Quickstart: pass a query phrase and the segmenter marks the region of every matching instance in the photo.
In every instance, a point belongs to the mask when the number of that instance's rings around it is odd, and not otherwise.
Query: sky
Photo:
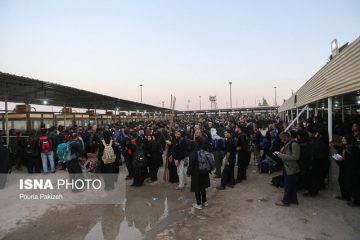
[[[164,100],[166,107],[170,107],[170,94],[177,96],[176,109],[185,111],[190,100],[189,110],[200,109],[199,96],[201,96],[202,109],[210,109],[209,95],[217,96],[218,108],[230,107],[229,82],[232,82],[232,107],[254,106],[263,97],[272,105],[274,101],[274,87],[277,86],[277,102],[281,103],[315,74],[326,62],[331,53],[330,42],[336,37],[340,46],[355,39],[360,36],[360,1],[354,0],[335,1],[331,0],[310,1],[276,0],[233,1],[229,0],[138,0],[134,1],[48,0],[0,0],[0,71],[92,91],[124,99],[140,102],[140,84],[143,84],[143,102],[161,107]]]

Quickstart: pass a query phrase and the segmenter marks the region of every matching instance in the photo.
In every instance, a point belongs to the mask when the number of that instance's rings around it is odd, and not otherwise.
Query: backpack
[[[86,144],[88,147],[94,147],[95,143],[94,144],[95,133],[93,132],[89,132],[86,134],[88,134],[87,138],[85,139],[87,139]]]
[[[18,143],[17,139],[13,138],[11,139],[10,140],[8,148],[10,153],[15,154],[17,153],[18,149]]]
[[[267,146],[268,148],[269,142],[266,138],[265,138],[263,138],[260,143],[260,150],[266,150]]]
[[[211,147],[213,151],[219,151],[225,149],[226,149],[226,143],[224,139],[222,138],[218,138],[220,139],[212,139],[211,142]]]
[[[65,163],[70,161],[74,159],[75,159],[76,155],[75,154],[71,154],[70,145],[73,142],[65,142],[67,143],[62,143],[58,145],[57,152],[58,157],[61,163]]]
[[[27,156],[32,156],[36,154],[36,139],[33,137],[31,136],[27,138],[25,144],[24,155]]]
[[[203,150],[199,150],[197,153],[198,157],[198,161],[200,174],[208,174],[214,169],[215,165],[215,160],[214,155],[207,151]]]
[[[258,165],[258,166],[260,173],[268,173],[270,174],[276,171],[277,171],[276,164],[277,166],[277,162],[273,159],[271,157],[267,156],[265,160],[261,161]]]
[[[133,164],[135,168],[141,168],[146,167],[146,162],[143,150],[142,149],[135,151],[135,155],[134,159]]]
[[[218,149],[218,144],[219,146],[218,141],[217,139],[212,139],[211,142],[211,148],[214,152],[215,151]]]
[[[39,139],[39,146],[41,150],[42,153],[49,153],[47,152],[51,151],[51,144],[49,140],[48,136],[41,136]]]
[[[217,140],[218,142],[218,148],[221,150],[226,150],[227,140],[226,138],[222,138]]]
[[[116,156],[113,147],[112,148],[113,141],[111,140],[109,144],[106,144],[106,143],[103,139],[102,142],[104,146],[104,151],[102,157],[102,161],[106,164],[114,163],[116,159]]]

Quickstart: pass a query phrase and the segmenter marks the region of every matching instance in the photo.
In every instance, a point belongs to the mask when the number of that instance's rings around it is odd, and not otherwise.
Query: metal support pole
[[[200,110],[201,112],[201,96],[199,96],[199,98]]]
[[[296,115],[298,116],[299,114],[299,109],[296,105]],[[299,123],[299,117],[298,117],[296,122],[297,122],[298,125]]]
[[[328,130],[329,138],[329,142],[332,142],[333,138],[333,129],[332,122],[333,116],[332,111],[333,113],[332,104],[332,97],[329,97],[328,100]]]
[[[66,105],[65,103],[63,108],[64,120],[64,129],[66,129]]]
[[[276,91],[277,87],[276,86],[274,87],[275,91],[275,96],[274,105],[277,106],[277,92]]]
[[[97,125],[97,119],[96,106],[94,107],[95,121],[95,125]]]
[[[287,116],[287,123],[289,123],[291,119],[290,118],[291,111],[289,110],[286,112]]]
[[[144,85],[140,84],[139,87],[140,85],[140,92],[141,102],[142,104],[142,86]]]
[[[349,109],[350,111],[349,115],[351,118],[352,112],[352,107],[353,106],[349,105]]]
[[[344,103],[343,96],[342,97],[342,108],[341,106],[342,110],[342,123],[346,122],[345,121],[344,107]]]
[[[306,117],[307,121],[310,117],[310,110],[308,106],[307,110],[306,115],[307,113]]]
[[[231,88],[232,82],[229,82],[230,88],[230,109],[232,109],[232,89]]]
[[[318,102],[316,102],[315,109],[315,117],[319,116],[318,115]]]
[[[8,99],[6,95],[5,98],[5,123],[6,139],[6,145],[9,146],[9,133],[8,118]]]

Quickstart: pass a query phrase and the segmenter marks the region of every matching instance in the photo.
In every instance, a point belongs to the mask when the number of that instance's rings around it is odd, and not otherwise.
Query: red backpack
[[[41,150],[41,152],[45,153],[49,153],[47,152],[51,151],[51,145],[50,141],[47,136],[41,136],[39,139],[39,146]]]

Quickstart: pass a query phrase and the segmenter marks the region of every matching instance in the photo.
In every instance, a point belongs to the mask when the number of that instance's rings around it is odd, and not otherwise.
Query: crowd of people
[[[29,173],[54,173],[58,170],[67,170],[72,178],[77,177],[83,172],[79,160],[93,156],[97,157],[96,172],[110,175],[104,178],[106,185],[104,190],[112,190],[119,174],[120,166],[124,164],[127,170],[126,180],[132,180],[131,186],[141,187],[144,183],[156,184],[160,178],[176,184],[175,190],[184,190],[187,176],[191,177],[190,190],[195,193],[196,202],[192,207],[200,209],[208,205],[206,191],[210,184],[210,174],[222,180],[217,189],[224,190],[247,180],[247,170],[252,158],[261,172],[282,171],[281,177],[283,182],[284,192],[283,199],[275,204],[282,206],[298,204],[297,192],[301,189],[305,189],[304,196],[315,197],[326,187],[334,148],[341,157],[335,161],[339,166],[339,183],[342,194],[336,198],[348,201],[351,206],[360,205],[360,131],[358,123],[354,123],[351,130],[342,136],[341,144],[329,144],[329,136],[320,119],[306,119],[290,127],[275,116],[261,117],[247,117],[239,116],[216,116],[197,118],[184,118],[173,121],[155,121],[118,123],[98,127],[94,122],[85,127],[66,127],[61,126],[46,128],[42,126],[40,130],[22,133],[10,130],[10,142],[7,149],[0,143],[1,171],[5,172],[13,168],[20,170],[24,164]],[[159,170],[161,166],[165,167],[163,175],[159,177]]]

